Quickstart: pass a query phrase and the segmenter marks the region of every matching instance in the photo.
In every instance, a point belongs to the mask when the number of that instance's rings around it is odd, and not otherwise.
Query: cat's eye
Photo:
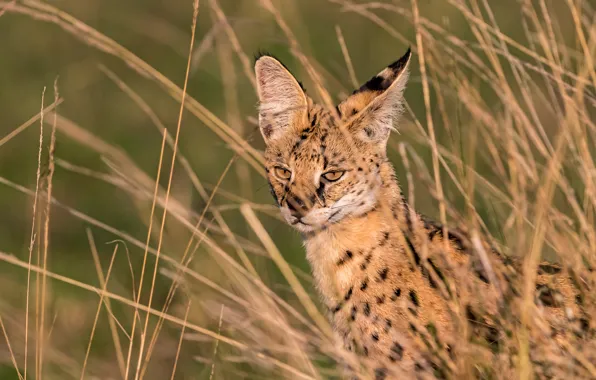
[[[338,180],[344,175],[345,171],[329,171],[331,172],[324,173],[322,176],[328,181],[333,182]]]
[[[281,167],[275,167],[274,169],[275,175],[281,179],[285,180],[289,180],[291,177],[291,171]]]

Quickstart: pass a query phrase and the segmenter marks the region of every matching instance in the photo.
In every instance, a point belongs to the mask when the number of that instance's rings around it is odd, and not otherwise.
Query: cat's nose
[[[298,196],[293,195],[287,198],[287,206],[290,211],[291,215],[299,219],[304,216],[305,216],[308,211],[312,207],[313,203],[308,200],[304,200]]]

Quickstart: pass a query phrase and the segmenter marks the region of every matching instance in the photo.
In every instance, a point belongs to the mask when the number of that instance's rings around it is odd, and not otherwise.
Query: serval
[[[499,253],[487,243],[475,244],[465,229],[445,228],[423,216],[408,206],[386,153],[387,142],[402,110],[411,52],[407,53],[364,84],[334,109],[328,109],[315,103],[285,66],[272,56],[264,55],[257,58],[255,65],[259,99],[259,126],[266,145],[266,170],[271,192],[286,222],[302,234],[316,286],[338,339],[361,359],[365,373],[376,379],[395,378],[514,378],[520,355],[520,331],[526,335],[531,368],[537,378],[590,378],[590,363],[596,363],[596,357],[578,359],[583,346],[594,345],[595,332],[583,302],[585,291],[562,266],[546,263],[539,265],[534,303],[529,305],[532,325],[520,330],[520,318],[524,305],[521,295],[521,264]],[[362,368],[346,365],[352,377],[362,373]]]

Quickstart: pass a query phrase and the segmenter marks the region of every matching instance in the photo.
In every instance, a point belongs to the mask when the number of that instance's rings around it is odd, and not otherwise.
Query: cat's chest
[[[392,257],[397,249],[394,242],[390,241],[389,232],[383,230],[364,233],[358,230],[347,233],[343,231],[339,233],[332,231],[322,234],[306,242],[307,257],[310,263],[317,288],[323,300],[329,308],[334,308],[343,300],[349,300],[360,288],[364,291],[375,282],[382,286],[390,267],[396,268],[397,262]],[[387,273],[383,273],[384,267]]]
[[[445,301],[429,283],[428,279],[418,269],[402,243],[403,235],[399,236],[396,231],[387,231],[382,229],[369,240],[348,239],[351,244],[329,238],[307,244],[307,252],[317,287],[323,302],[329,307],[331,320],[337,332],[344,337],[349,337],[355,342],[345,342],[366,351],[383,353],[387,355],[398,336],[409,341],[411,346],[416,339],[411,330],[430,325],[438,327],[442,335],[451,331],[451,322],[447,314]]]

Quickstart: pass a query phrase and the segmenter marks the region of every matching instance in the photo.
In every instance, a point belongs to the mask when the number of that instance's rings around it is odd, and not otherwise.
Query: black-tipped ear
[[[403,94],[408,78],[408,67],[412,51],[408,48],[407,52],[399,59],[391,64],[364,84],[347,99],[341,103],[338,107],[343,118],[350,121],[350,129],[363,140],[372,141],[386,142],[390,132],[394,128],[393,124],[401,114],[403,106]]]
[[[260,104],[259,109],[259,123],[261,132],[267,144],[292,130],[299,123],[307,120],[307,98],[301,86],[285,66],[271,56],[265,55],[259,57],[255,63],[255,72],[257,80],[257,87]]]
[[[353,94],[369,91],[374,92],[383,92],[389,88],[407,68],[412,54],[409,47],[405,54],[399,59],[388,66],[382,71],[368,81],[357,90],[355,90]]]

